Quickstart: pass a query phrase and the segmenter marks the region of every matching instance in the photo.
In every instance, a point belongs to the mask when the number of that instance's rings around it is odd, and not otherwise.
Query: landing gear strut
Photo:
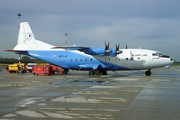
[[[151,69],[150,69],[145,72],[146,76],[151,76]]]
[[[68,74],[69,70],[68,69],[64,69],[63,74]]]

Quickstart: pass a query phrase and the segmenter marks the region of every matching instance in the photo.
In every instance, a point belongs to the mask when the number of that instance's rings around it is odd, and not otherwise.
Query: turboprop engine
[[[110,56],[114,57],[118,54],[122,53],[121,49],[120,51],[119,49],[119,45],[116,44],[116,49],[109,49],[109,42],[107,45],[105,42],[105,48],[101,47],[103,48],[95,47],[97,48],[92,48],[92,47],[88,49],[85,49],[84,52],[91,55],[95,55],[106,56]]]

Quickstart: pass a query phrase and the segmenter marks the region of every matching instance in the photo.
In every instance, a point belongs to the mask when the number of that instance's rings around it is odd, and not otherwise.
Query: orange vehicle
[[[54,72],[61,72],[61,73],[65,70],[63,68],[52,64],[49,65],[52,67],[52,68]]]

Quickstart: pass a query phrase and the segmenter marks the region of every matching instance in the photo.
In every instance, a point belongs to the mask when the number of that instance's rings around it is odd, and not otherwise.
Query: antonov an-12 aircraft
[[[62,47],[51,45],[41,41],[35,39],[35,37],[30,27],[28,22],[21,22],[20,26],[17,44],[14,48],[13,50],[6,50],[4,51],[15,52],[16,54],[20,54],[27,55],[34,58],[40,59],[47,62],[61,67],[65,70],[65,75],[69,69],[74,70],[80,70],[89,71],[89,75],[101,75],[99,74],[106,75],[107,71],[128,70],[148,70],[144,73],[148,76],[152,75],[151,74],[151,69],[167,66],[169,66],[174,63],[172,62],[175,60],[171,57],[166,55],[162,55],[160,52],[151,50],[141,49],[119,49],[119,45],[117,44],[116,43],[116,48],[112,49],[109,48],[109,43],[105,43],[105,47],[92,47],[70,46],[66,46]]]

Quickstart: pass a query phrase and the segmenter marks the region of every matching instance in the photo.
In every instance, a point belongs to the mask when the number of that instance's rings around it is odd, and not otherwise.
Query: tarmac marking
[[[91,117],[98,119],[106,119],[110,120],[114,118],[111,118],[114,116],[110,114],[99,114],[98,110],[99,111],[104,111],[109,113],[110,112],[119,112],[119,110],[105,109],[93,109],[77,108],[65,108],[67,109],[63,108],[41,108],[40,112],[49,116],[49,117],[58,118],[74,119],[83,118],[87,119],[88,118],[93,118]],[[51,112],[47,111],[50,110],[51,110]],[[93,113],[88,113],[91,112]]]
[[[23,111],[16,111],[15,113],[19,115],[30,117],[35,117],[43,118],[47,117],[43,115],[34,111],[29,110],[25,110]]]
[[[171,80],[165,79],[152,79],[152,81],[169,81]]]
[[[60,118],[73,119],[74,117],[61,114],[62,113],[56,113],[52,112],[54,113],[50,112],[42,111],[41,112],[49,116],[50,117],[56,118]]]
[[[89,88],[108,88],[112,89],[112,88],[116,89],[121,88],[135,88],[133,87],[138,88],[144,88],[146,86],[92,86]]]
[[[9,114],[4,115],[4,117],[14,117],[18,115],[12,114],[11,113]]]
[[[110,97],[112,98],[104,97],[90,97],[92,98],[86,97],[73,97],[69,98],[71,97],[67,97],[61,96],[63,97],[59,97],[55,99],[54,99],[50,101],[56,102],[60,102],[75,103],[112,103],[110,102],[117,103],[124,103],[128,102],[128,100],[123,98],[114,98]]]
[[[96,109],[86,108],[88,109],[84,108],[41,108],[39,109],[46,110],[57,110],[64,111],[68,110],[79,111],[92,111],[96,110],[101,111],[118,111],[120,110],[106,109]]]
[[[112,92],[98,91],[79,91],[77,92],[73,92],[70,94],[77,94],[90,95],[113,95],[115,93]],[[115,94],[115,95],[116,95],[117,94]]]
[[[159,87],[155,86],[151,87],[152,86],[148,86],[144,89],[149,89],[158,88],[171,89],[180,89],[180,87],[169,87],[157,86]]]
[[[122,80],[125,81],[123,80],[128,81],[137,81],[141,79],[131,78],[111,78],[111,79],[115,80],[119,81],[117,80],[122,81]]]

